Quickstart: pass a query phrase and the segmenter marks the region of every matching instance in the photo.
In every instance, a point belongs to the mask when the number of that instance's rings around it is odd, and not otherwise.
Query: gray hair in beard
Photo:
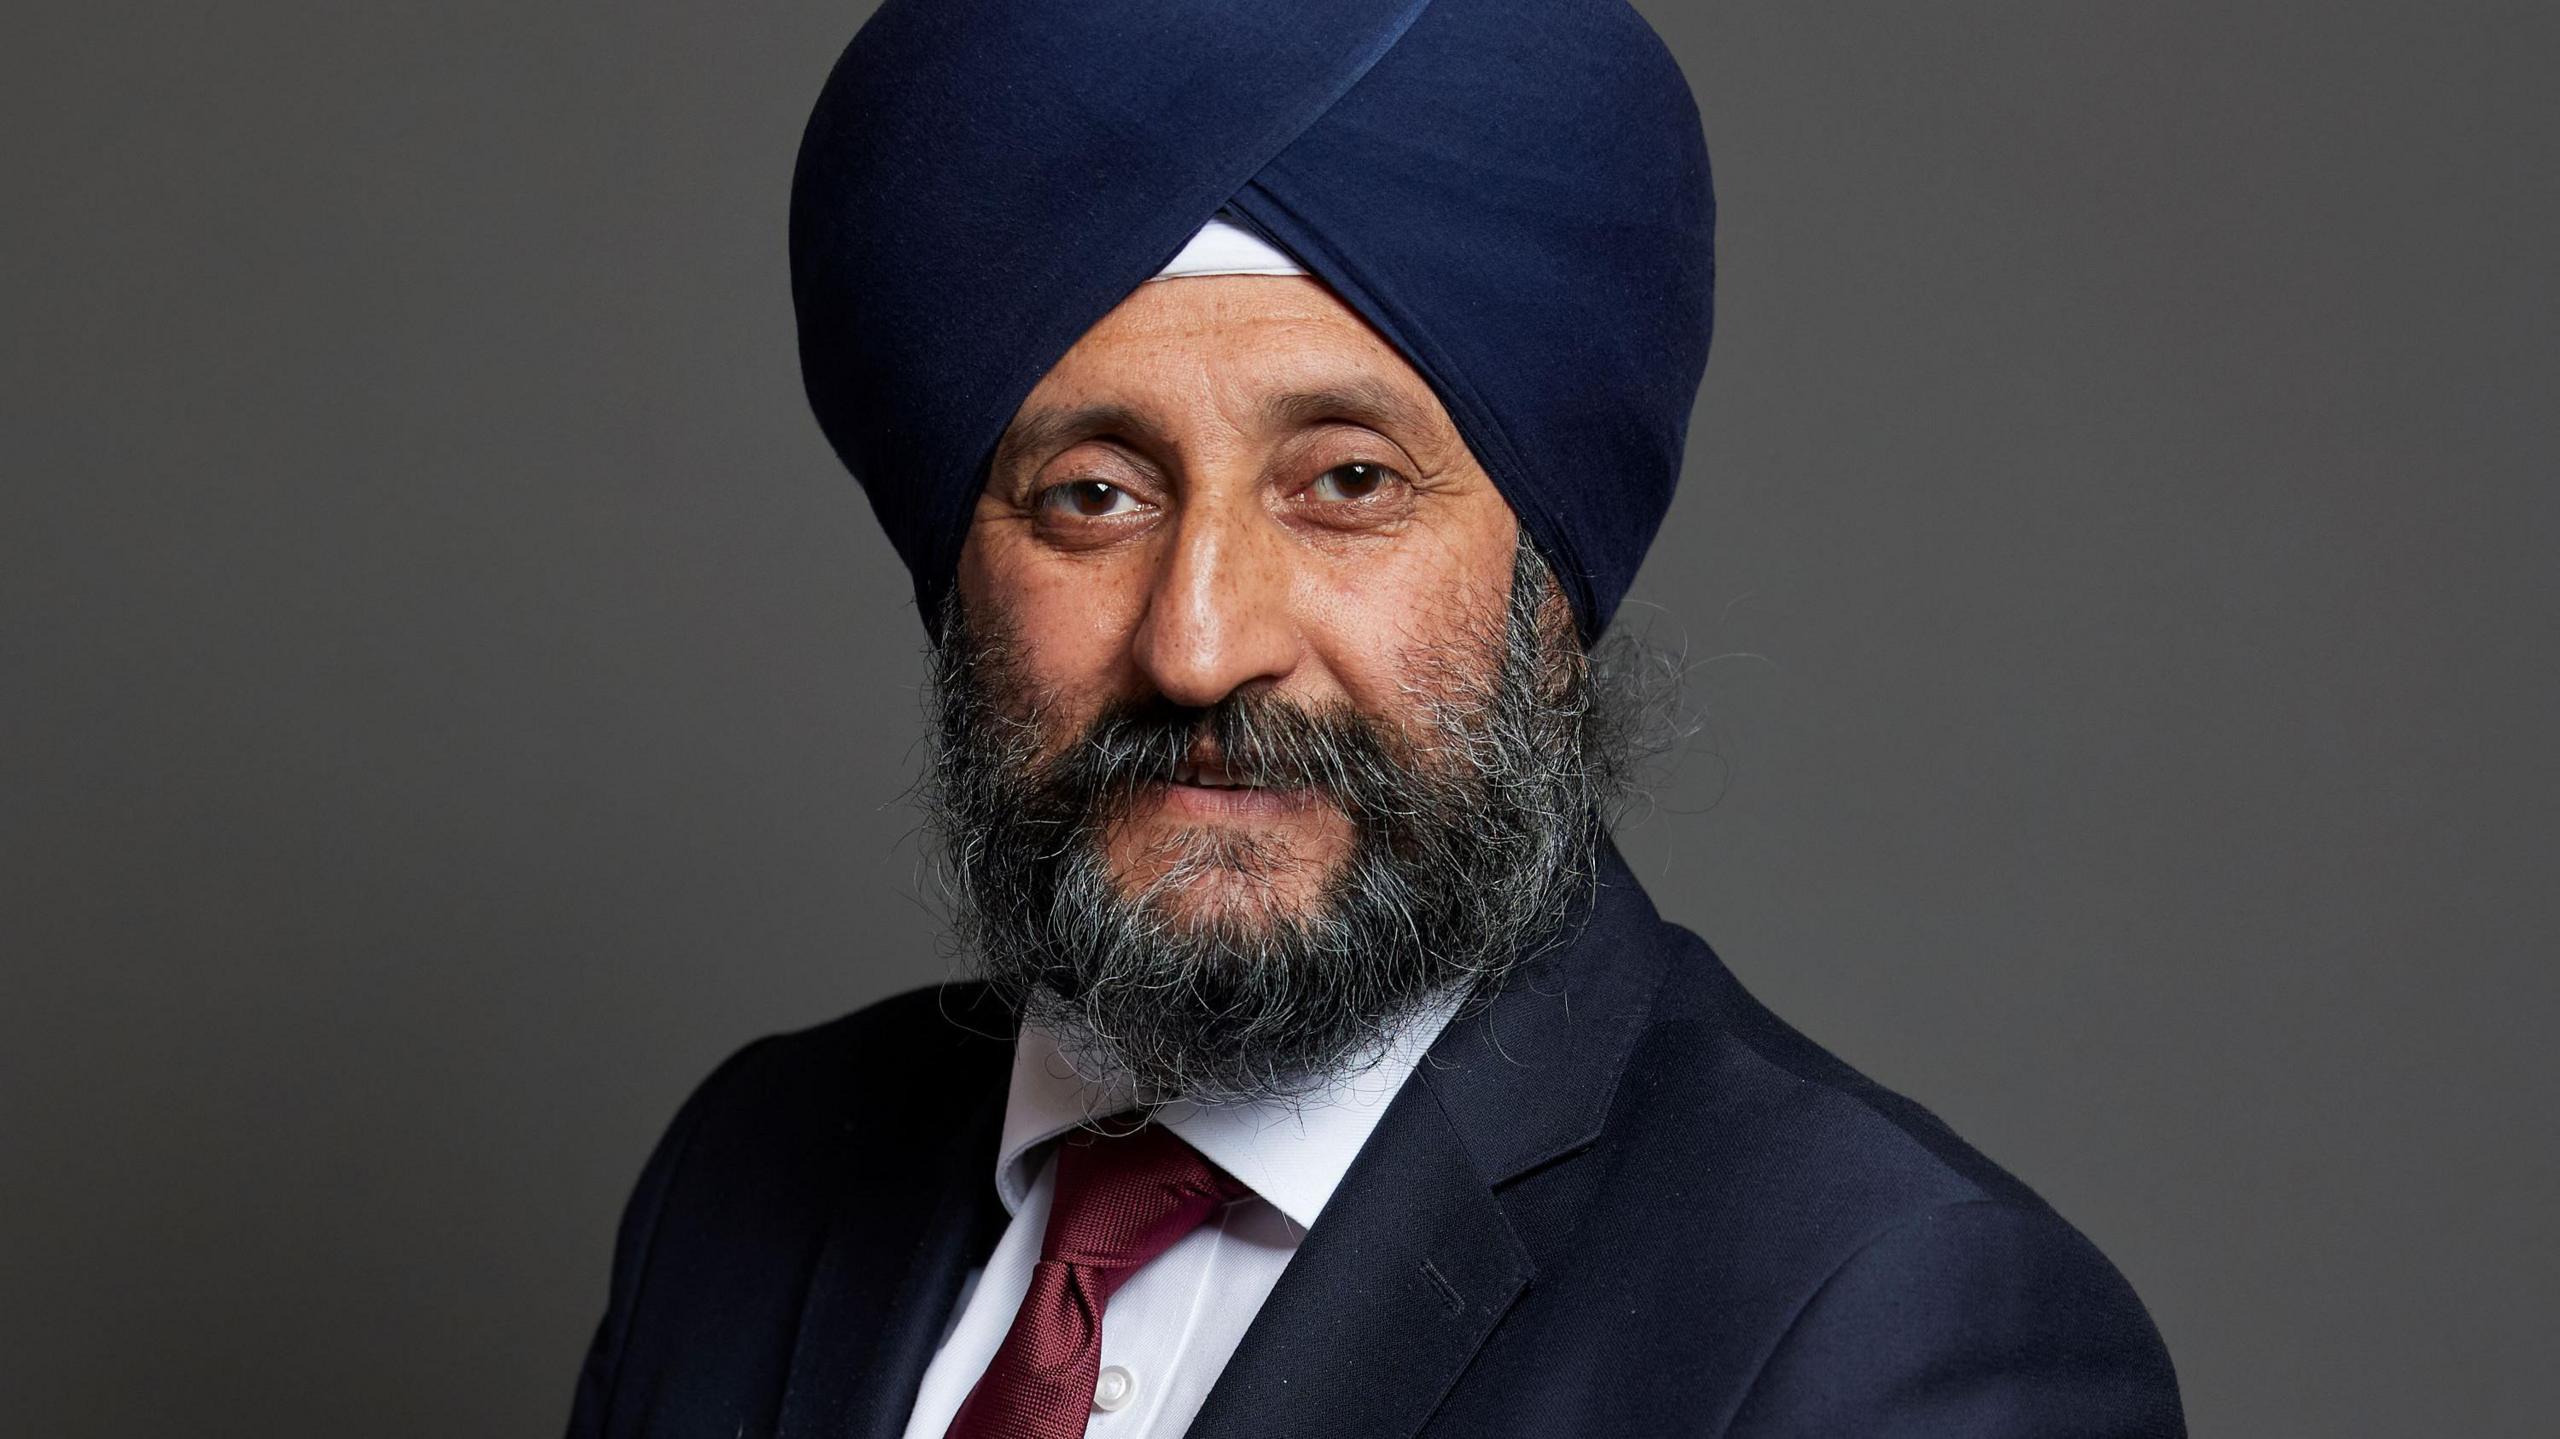
[[[1040,708],[1003,615],[966,615],[955,600],[930,658],[935,741],[925,793],[961,940],[983,978],[1028,1021],[1053,1033],[1082,1073],[1126,1077],[1140,1103],[1290,1098],[1375,1058],[1405,1019],[1435,1000],[1483,997],[1563,929],[1587,894],[1604,813],[1630,772],[1637,698],[1621,683],[1600,689],[1553,576],[1523,538],[1505,611],[1408,675],[1409,716],[1373,716],[1341,703],[1309,707],[1263,690],[1241,691],[1205,709],[1140,698],[1111,706],[1055,754],[1042,755]],[[1261,786],[1312,787],[1354,821],[1355,845],[1307,905],[1285,906],[1268,889],[1290,857],[1267,839],[1207,828],[1182,837],[1161,876],[1130,893],[1115,879],[1105,848],[1110,830],[1151,783],[1169,780],[1200,736],[1213,737],[1232,776]],[[1232,897],[1205,909],[1172,902],[1212,882]]]

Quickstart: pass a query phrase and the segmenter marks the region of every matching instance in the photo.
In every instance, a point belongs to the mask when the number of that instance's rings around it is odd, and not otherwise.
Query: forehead
[[[1088,330],[1034,389],[1023,409],[1107,397],[1124,403],[1152,397],[1171,402],[1215,401],[1215,393],[1365,382],[1398,391],[1446,424],[1446,417],[1422,376],[1381,336],[1322,284],[1304,277],[1216,276],[1160,280],[1142,285]]]

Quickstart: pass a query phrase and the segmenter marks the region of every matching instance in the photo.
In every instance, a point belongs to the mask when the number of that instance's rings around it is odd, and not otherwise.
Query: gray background
[[[735,1045],[944,973],[903,792],[918,768],[918,635],[903,576],[804,411],[794,371],[781,216],[798,125],[860,5],[87,3],[13,15],[0,54],[7,338],[0,402],[0,1429],[25,1435],[488,1435],[553,1431],[602,1292],[611,1219],[648,1145],[690,1083]],[[2166,1332],[2201,1434],[2543,1434],[2559,1404],[2553,1056],[2555,589],[2552,7],[2538,4],[1761,4],[1652,5],[1702,97],[1723,198],[1723,319],[1682,492],[1630,612],[1688,655],[1713,722],[1628,838],[1659,899],[1813,1036],[1923,1100],[2049,1195],[2129,1272]]]

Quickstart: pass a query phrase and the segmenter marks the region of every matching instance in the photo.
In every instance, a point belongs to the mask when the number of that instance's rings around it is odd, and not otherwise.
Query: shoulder
[[[662,1209],[691,1217],[696,1227],[722,1234],[795,1233],[820,1219],[848,1183],[863,1179],[846,1171],[879,1158],[935,1151],[1003,1095],[1013,1047],[1012,1021],[979,984],[946,984],[903,993],[819,1025],[760,1038],[740,1048],[700,1083],[676,1115],[646,1167],[630,1207],[634,1216]],[[897,1174],[897,1165],[881,1163],[881,1179]]]
[[[1630,1156],[1617,1167],[1649,1176],[1634,1192],[1678,1196],[1667,1217],[1669,1247],[1714,1270],[1717,1291],[1748,1296],[1757,1321],[1749,1399],[1732,1433],[1800,1432],[1766,1422],[1781,1414],[1806,1433],[2078,1433],[2076,1415],[2126,1421],[2125,1433],[2179,1433],[2175,1384],[2166,1350],[2134,1290],[2097,1248],[2028,1186],[1965,1141],[1928,1109],[1870,1079],[1763,1008],[1695,935],[1664,924],[1665,976],[1650,1020],[1630,1050],[1610,1126]]]
[[[571,1433],[604,1433],[615,1396],[633,1373],[760,1374],[775,1354],[788,1354],[810,1262],[831,1229],[860,1207],[919,1192],[918,1155],[947,1153],[955,1136],[1001,1101],[1012,1050],[1013,1023],[979,985],[955,984],[904,993],[818,1026],[759,1039],[739,1049],[696,1086],[660,1139],[632,1191],[617,1232],[607,1308],[579,1381]]]
[[[1015,1021],[981,984],[966,982],[930,986],[900,993],[821,1024],[758,1038],[733,1053],[699,1084],[671,1129],[744,1127],[771,1136],[806,1127],[836,1129],[856,1114],[874,1123],[885,1117],[961,1106],[980,1097],[987,1081],[999,1083],[1011,1057]]]
[[[1680,927],[1663,923],[1658,931],[1665,973],[1652,1014],[1630,1050],[1613,1117],[1644,1144],[1661,1147],[1667,1163],[1707,1171],[1746,1172],[1761,1197],[1782,1193],[1817,1202],[1825,1230],[1846,1239],[1902,1215],[1948,1204],[1990,1201],[2040,1207],[2034,1192],[1968,1143],[1926,1107],[1872,1080],[1786,1023],[1752,997],[1702,940]]]
[[[778,1281],[800,1263],[810,1241],[850,1193],[911,1182],[912,1155],[937,1152],[975,1116],[1002,1099],[1013,1034],[979,985],[946,985],[905,993],[814,1027],[765,1037],[741,1047],[697,1085],[659,1139],[627,1202],[616,1248],[616,1308],[641,1271],[676,1266],[720,1275],[723,1283],[766,1267]]]
[[[2185,1432],[2173,1368],[2159,1335],[2127,1282],[2086,1238],[2041,1204],[1988,1199],[1922,1209],[1900,1217],[1858,1243],[1804,1298],[1788,1326],[1764,1358],[1730,1432],[1739,1435],[1803,1433],[2178,1436]]]

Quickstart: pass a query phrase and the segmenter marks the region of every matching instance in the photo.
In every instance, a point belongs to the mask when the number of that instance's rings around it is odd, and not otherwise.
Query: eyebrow
[[[1162,442],[1162,430],[1138,410],[1122,405],[1105,403],[1036,411],[1019,417],[1000,437],[991,468],[999,474],[1025,454],[1045,455],[1074,442],[1110,433],[1127,434],[1151,444]]]
[[[1256,408],[1259,421],[1269,430],[1295,430],[1326,422],[1345,422],[1425,440],[1435,439],[1448,429],[1428,407],[1386,383],[1354,377],[1337,383],[1269,396]],[[993,460],[993,471],[1000,474],[1026,455],[1047,455],[1078,441],[1108,434],[1124,434],[1151,446],[1165,443],[1163,428],[1137,408],[1112,402],[1038,410],[1022,415],[1001,435]]]
[[[1262,422],[1273,429],[1295,429],[1329,421],[1353,423],[1376,430],[1401,432],[1423,439],[1444,429],[1431,410],[1394,387],[1373,379],[1355,378],[1335,384],[1268,397],[1260,407]]]

